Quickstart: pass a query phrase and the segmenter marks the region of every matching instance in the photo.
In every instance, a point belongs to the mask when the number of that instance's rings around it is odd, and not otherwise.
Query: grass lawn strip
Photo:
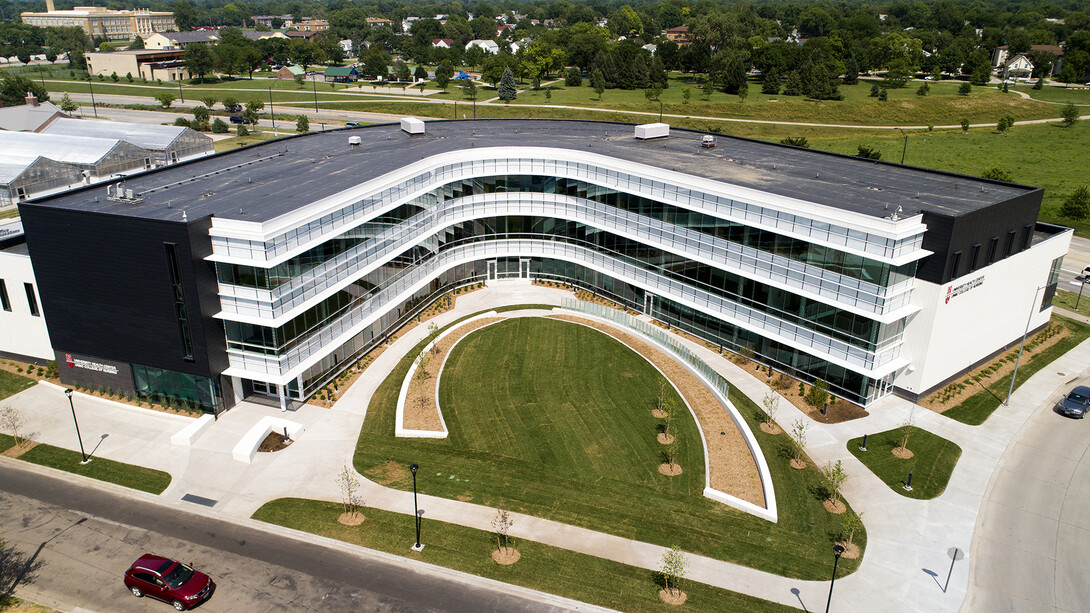
[[[0,369],[0,400],[7,398],[26,389],[36,384],[35,380],[6,370]]]
[[[441,368],[450,350],[456,342],[473,331],[494,322],[500,321],[500,318],[485,318],[466,325],[446,336],[434,346],[423,371],[427,374],[422,377],[415,373],[406,397],[403,428],[411,430],[442,431],[442,421],[440,417],[440,410],[436,403],[438,382]],[[419,367],[416,373],[420,372]]]
[[[409,551],[415,537],[412,516],[369,508],[362,509],[367,519],[358,527],[343,526],[336,519],[343,509],[340,503],[325,502],[286,498],[268,502],[253,514],[255,519],[389,553],[601,606],[632,613],[661,612],[665,607],[659,599],[655,572],[526,540],[515,539],[514,545],[521,554],[520,561],[510,566],[497,565],[489,555],[496,548],[496,535],[481,530],[429,520],[424,520],[422,536],[425,549],[418,553]],[[683,610],[701,612],[740,611],[764,613],[797,611],[790,607],[687,580],[683,589],[690,596]]]
[[[168,473],[150,468],[123,463],[95,456],[89,464],[80,464],[82,458],[79,452],[39,443],[19,457],[19,459],[36,464],[155,494],[159,494],[169,486],[172,478]]]
[[[1072,333],[1050,347],[1028,359],[1024,356],[1013,388],[1017,389],[1034,374],[1090,337],[1090,326],[1055,314],[1052,319],[1053,324],[1061,323],[1071,329]],[[998,408],[1006,397],[1010,384],[1009,379],[994,382],[985,389],[973,395],[959,405],[942,413],[946,416],[969,425],[981,425]]]
[[[892,453],[893,449],[901,446],[905,430],[898,428],[870,435],[867,439],[867,451],[860,451],[862,437],[848,440],[847,449],[895,492],[905,497],[917,499],[932,499],[943,493],[962,451],[960,447],[954,443],[920,428],[913,426],[907,448],[915,454],[911,458],[901,459]],[[912,490],[908,491],[903,488],[912,472]]]
[[[688,404],[695,412],[707,446],[710,484],[711,488],[765,508],[764,493],[756,463],[744,438],[725,407],[721,406],[714,396],[700,380],[675,360],[635,336],[622,332],[611,326],[581,317],[558,315],[551,318],[571,321],[592,327],[619,340],[654,364],[678,388]]]
[[[786,435],[769,435],[759,430],[761,414],[755,403],[733,388],[729,397],[749,424],[767,459],[775,486],[780,521],[773,524],[701,497],[697,488],[674,496],[605,478],[589,487],[584,483],[575,484],[500,458],[455,447],[451,439],[429,440],[393,438],[396,403],[400,385],[413,360],[427,342],[422,341],[402,359],[375,392],[360,433],[353,465],[359,472],[381,484],[409,492],[413,484],[407,466],[414,461],[442,473],[440,478],[422,469],[421,488],[429,494],[470,501],[487,506],[500,506],[540,517],[665,546],[679,545],[685,550],[793,578],[826,580],[828,547],[844,533],[841,517],[826,512],[821,503],[827,496],[820,473],[812,466],[802,471],[787,466],[793,452]],[[492,310],[501,311],[549,308],[553,305],[513,305]],[[464,482],[447,478],[458,474],[467,477],[490,475],[487,481]],[[840,563],[846,574],[855,571],[860,561],[844,559]],[[866,534],[856,533],[856,543],[865,548]],[[488,310],[466,315],[460,322]]]

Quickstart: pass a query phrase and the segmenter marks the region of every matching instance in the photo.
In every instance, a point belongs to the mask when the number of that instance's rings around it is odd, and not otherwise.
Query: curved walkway
[[[1034,375],[981,427],[966,426],[893,397],[872,404],[869,417],[832,426],[810,422],[808,453],[819,465],[841,459],[849,476],[843,492],[864,517],[868,532],[867,551],[858,572],[837,581],[832,611],[958,612],[966,596],[971,569],[976,587],[992,575],[987,527],[973,540],[979,509],[988,502],[982,522],[992,515],[991,505],[1004,500],[987,484],[1006,449],[1032,414],[1051,403],[1051,396],[1072,378],[1058,373],[1082,373],[1090,369],[1090,340]],[[175,502],[188,493],[215,501],[206,513],[242,522],[267,500],[287,496],[340,500],[335,478],[342,465],[350,465],[370,396],[399,360],[428,333],[424,325],[405,334],[379,357],[331,410],[305,404],[291,416],[306,427],[306,434],[284,452],[257,455],[252,465],[231,461],[231,449],[242,434],[265,415],[279,415],[277,408],[247,402],[226,413],[190,448],[169,445],[170,434],[189,421],[82,396],[75,398],[85,442],[97,439],[95,455],[167,469],[175,479],[160,498]],[[855,459],[844,446],[847,439],[896,427],[913,411],[919,426],[959,444],[964,451],[944,494],[931,501],[900,497]],[[718,560],[690,555],[690,579],[792,606],[819,611],[828,593],[827,582],[793,580]],[[649,569],[658,569],[664,548],[527,516],[517,516],[512,535]],[[23,409],[37,440],[72,449],[76,446],[63,393],[51,386],[37,385],[4,401]],[[517,282],[503,282],[458,298],[457,307],[434,320],[441,326],[466,314],[508,304],[558,304],[569,293]],[[488,530],[494,510],[449,499],[420,496],[426,517]],[[689,342],[690,347],[751,398],[761,399],[768,387],[712,351]],[[1077,566],[1032,568],[1035,579],[1066,593],[1086,589],[1085,560]],[[411,515],[413,493],[389,489],[368,482],[363,492],[367,505]],[[1083,493],[1066,498],[1058,519],[1083,514],[1090,501]],[[968,559],[956,564],[948,593],[940,588],[951,562],[946,553],[951,546],[970,551]],[[1059,537],[1074,543],[1085,542],[1086,533],[1074,530],[1061,521]],[[780,423],[808,418],[788,403],[781,402]],[[1086,482],[1086,462],[1074,469],[1067,483]],[[1068,454],[1058,449],[1050,461],[1061,465]],[[986,602],[974,590],[970,606]],[[1030,572],[1019,559],[1017,572]]]

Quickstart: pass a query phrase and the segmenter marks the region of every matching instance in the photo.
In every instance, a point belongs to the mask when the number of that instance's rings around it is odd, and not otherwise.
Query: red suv
[[[143,554],[124,574],[124,585],[137,597],[147,596],[171,603],[177,611],[184,611],[190,609],[210,598],[216,586],[209,576],[188,566],[170,559],[150,554]]]

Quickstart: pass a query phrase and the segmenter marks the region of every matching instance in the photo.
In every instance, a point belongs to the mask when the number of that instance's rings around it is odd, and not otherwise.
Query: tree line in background
[[[364,72],[372,76],[388,76],[394,57],[417,64],[478,67],[487,81],[496,84],[506,68],[522,79],[537,80],[574,65],[585,78],[600,72],[604,88],[646,89],[662,81],[669,69],[706,75],[715,88],[736,95],[747,87],[746,74],[752,67],[762,72],[768,93],[798,94],[820,99],[838,99],[837,84],[852,83],[859,73],[883,72],[887,87],[901,87],[917,73],[954,75],[982,85],[991,77],[993,48],[1007,44],[1010,55],[1026,53],[1034,63],[1034,77],[1050,77],[1056,56],[1031,46],[1065,44],[1060,80],[1080,83],[1090,72],[1090,11],[1086,2],[1059,5],[1037,0],[987,3],[965,0],[828,4],[817,2],[725,2],[670,0],[632,4],[579,4],[564,0],[534,4],[513,2],[442,3],[406,2],[238,2],[178,0],[172,3],[154,2],[148,8],[173,11],[180,30],[204,25],[253,26],[251,15],[287,15],[328,19],[331,28],[314,36],[312,41],[271,38],[255,42],[232,30],[222,31],[219,44],[186,57],[199,75],[219,72],[234,75],[253,72],[263,61],[309,65],[343,61],[339,40],[349,39],[360,53]],[[38,28],[13,22],[0,23],[0,55],[73,54],[70,64],[79,69],[82,53],[95,45],[79,28]],[[690,44],[680,44],[663,36],[664,29],[686,24]],[[463,44],[472,39],[496,40],[501,52],[497,56]],[[11,16],[42,2],[13,4],[0,0],[0,15]],[[368,26],[367,17],[388,17],[393,25]],[[406,35],[401,34],[403,18],[420,15]],[[515,23],[515,14],[524,15],[512,28],[499,30],[502,16]],[[432,46],[438,37],[455,41],[449,49]],[[521,43],[516,53],[510,53],[513,43]]]

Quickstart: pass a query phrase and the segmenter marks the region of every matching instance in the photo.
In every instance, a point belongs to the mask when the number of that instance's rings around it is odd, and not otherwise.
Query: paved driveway
[[[1090,546],[1090,420],[1073,420],[1057,415],[1052,409],[1061,392],[1057,391],[1038,408],[1009,445],[993,475],[981,507],[971,552],[972,566],[969,591],[962,611],[970,613],[988,613],[1002,611],[1036,613],[1090,611]],[[1065,390],[1090,380],[1085,376],[1066,385]]]

